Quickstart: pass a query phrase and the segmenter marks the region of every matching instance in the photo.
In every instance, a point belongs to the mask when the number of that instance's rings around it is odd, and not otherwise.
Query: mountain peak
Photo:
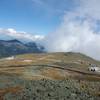
[[[22,43],[22,42],[16,39],[12,39],[14,40],[8,40],[5,42],[11,42]]]

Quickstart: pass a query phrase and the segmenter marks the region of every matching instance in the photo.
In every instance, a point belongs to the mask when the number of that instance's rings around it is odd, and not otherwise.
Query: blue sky
[[[0,28],[11,28],[15,29],[19,31],[23,31],[31,33],[40,34],[47,34],[55,30],[60,23],[62,19],[62,18],[67,10],[73,9],[75,5],[75,0],[0,0]]]
[[[46,51],[51,52],[80,52],[92,57],[100,60],[100,0],[0,0],[0,39],[13,39],[11,38],[22,40],[24,39],[25,41],[29,40],[38,42],[39,43],[45,47]]]

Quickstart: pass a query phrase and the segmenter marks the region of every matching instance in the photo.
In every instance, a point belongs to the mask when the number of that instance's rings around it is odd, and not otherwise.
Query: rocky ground
[[[9,60],[5,59],[1,59],[0,62],[0,100],[100,100],[100,74],[95,72],[90,72],[88,71],[88,67],[92,64],[100,65],[100,62],[81,54],[77,53],[57,53],[55,54],[35,54],[21,55],[17,56],[13,59]]]

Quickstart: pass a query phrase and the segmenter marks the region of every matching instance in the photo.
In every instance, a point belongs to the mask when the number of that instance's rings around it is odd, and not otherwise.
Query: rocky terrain
[[[67,53],[51,53],[31,54],[27,54],[15,56],[11,59],[5,58],[0,59],[0,100],[100,100],[100,73],[98,72],[93,72],[88,70],[88,66],[89,67],[93,64],[98,65],[96,66],[100,67],[100,62],[93,59],[85,55],[79,53],[75,53],[69,52]]]

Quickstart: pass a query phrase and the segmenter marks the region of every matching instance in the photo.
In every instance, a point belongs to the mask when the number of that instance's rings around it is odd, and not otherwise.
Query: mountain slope
[[[47,100],[100,100],[100,73],[92,72],[88,70],[88,68],[90,65],[91,64],[96,64],[99,68],[100,66],[100,62],[93,59],[89,57],[79,53],[75,53],[69,52],[67,53],[35,53],[20,55],[14,57],[14,59],[11,59],[11,60],[3,58],[4,59],[0,59],[0,100]]]
[[[42,50],[38,48],[37,44],[33,42],[33,44],[32,42],[30,46],[27,42],[27,44],[25,44],[17,40],[11,40],[7,41],[3,40],[0,40],[0,57],[8,56],[20,54],[29,53],[41,53],[42,51]]]

